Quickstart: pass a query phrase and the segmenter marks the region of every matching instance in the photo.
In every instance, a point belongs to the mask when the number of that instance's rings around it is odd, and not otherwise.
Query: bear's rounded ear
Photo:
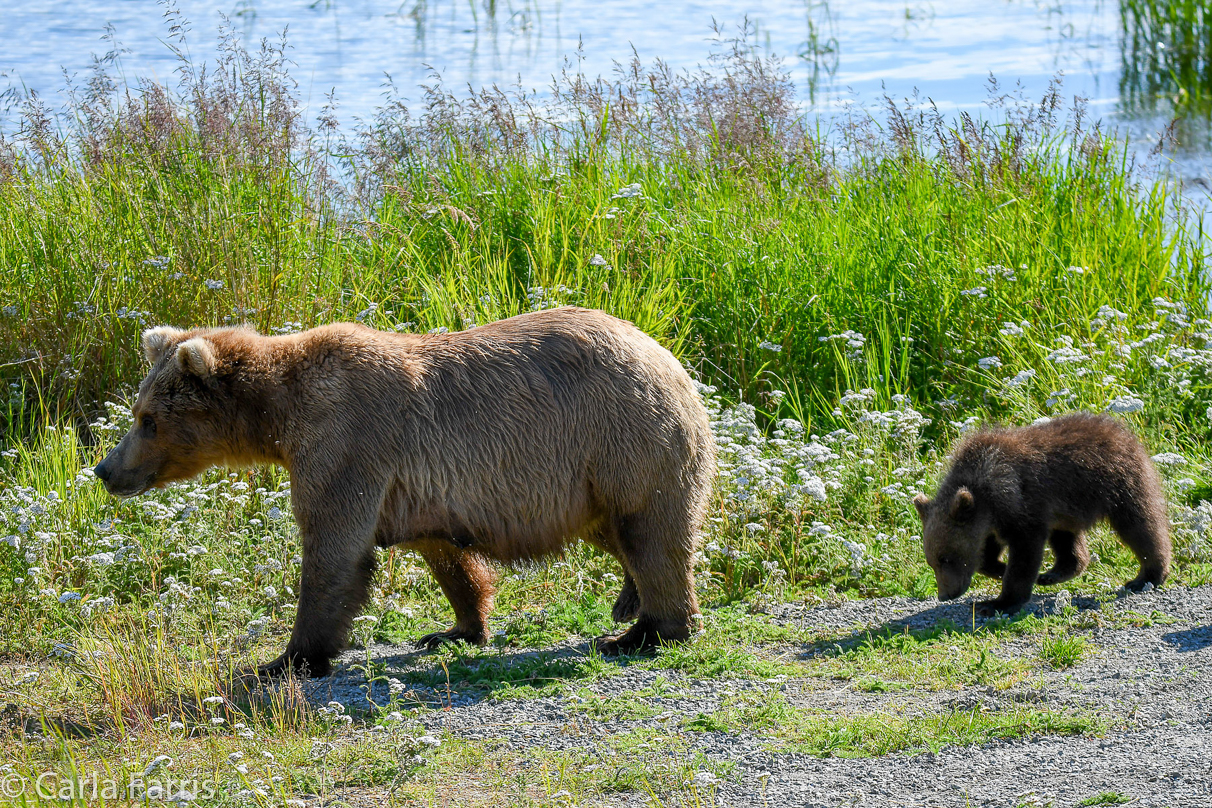
[[[214,371],[215,357],[211,344],[203,338],[195,337],[181,343],[177,348],[176,353],[177,361],[182,371],[196,376],[201,379],[208,379]]]
[[[913,500],[913,503],[923,523],[926,519],[930,503],[930,501],[923,493],[918,493]]]
[[[952,517],[958,520],[964,519],[971,515],[974,508],[974,498],[971,491],[966,487],[961,486],[955,493],[951,505],[950,512]]]
[[[172,344],[176,343],[184,332],[171,326],[160,326],[144,330],[142,337],[142,343],[145,356],[148,362],[154,365],[165,353]]]

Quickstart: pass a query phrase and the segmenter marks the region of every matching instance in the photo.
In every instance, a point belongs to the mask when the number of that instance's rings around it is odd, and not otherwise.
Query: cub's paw
[[[1138,593],[1146,591],[1152,591],[1160,586],[1153,580],[1139,576],[1124,584],[1124,587],[1131,592]]]
[[[1039,575],[1037,579],[1037,585],[1042,586],[1050,586],[1059,584],[1069,580],[1051,572],[1046,572]]]
[[[423,636],[416,641],[416,647],[429,650],[435,649],[446,643],[461,642],[482,646],[486,644],[489,639],[485,630],[473,631],[454,628],[446,631],[431,633]]]
[[[975,610],[976,616],[988,618],[996,616],[998,613],[1008,616],[1016,614],[1026,605],[1025,602],[1021,603],[1010,603],[1002,601],[999,599],[980,601],[976,604]]]

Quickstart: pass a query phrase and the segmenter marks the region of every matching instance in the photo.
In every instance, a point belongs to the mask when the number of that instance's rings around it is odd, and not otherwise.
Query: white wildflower
[[[1005,381],[1006,387],[1019,387],[1024,385],[1036,375],[1036,370],[1028,368],[1021,371],[1011,378]]]
[[[642,196],[642,186],[639,182],[626,185],[620,188],[610,199],[627,198],[636,198]]]
[[[1144,403],[1141,399],[1130,394],[1116,397],[1108,404],[1107,411],[1119,414],[1124,414],[1140,412],[1144,410]]]
[[[977,363],[980,368],[986,370],[991,370],[1000,368],[1003,364],[1001,359],[996,356],[989,356],[978,359]]]

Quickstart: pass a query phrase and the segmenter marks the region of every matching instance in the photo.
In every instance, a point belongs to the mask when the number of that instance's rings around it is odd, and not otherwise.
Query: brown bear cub
[[[669,351],[631,324],[599,311],[563,308],[526,314],[458,333],[421,335],[386,333],[355,324],[335,324],[288,336],[264,336],[243,328],[184,331],[163,327],[144,332],[144,349],[152,369],[139,388],[132,429],[94,470],[111,493],[126,497],[197,474],[212,465],[280,464],[290,471],[292,504],[302,537],[302,569],[298,609],[291,639],[281,657],[257,670],[263,676],[279,675],[289,667],[324,676],[365,600],[376,562],[375,547],[400,545],[423,556],[456,614],[454,628],[420,638],[427,647],[449,639],[485,644],[496,579],[489,562],[517,563],[555,554],[577,535],[619,558],[625,585],[614,610],[617,620],[637,620],[629,630],[597,645],[605,654],[637,652],[689,637],[699,611],[693,584],[693,561],[716,470],[715,448],[707,413],[689,375]]]
[[[1168,576],[1171,554],[1169,527],[1160,478],[1145,447],[1132,433],[1110,416],[1076,413],[1028,427],[981,430],[963,439],[952,453],[952,464],[933,501],[920,494],[913,501],[922,520],[925,557],[935,573],[940,601],[958,598],[966,592],[976,571],[1003,581],[1000,597],[978,603],[977,614],[1016,613],[1028,602],[1035,584],[1052,585],[1071,580],[1085,571],[1090,559],[1084,533],[1104,518],[1140,561],[1140,573],[1125,586],[1136,591],[1148,584],[1160,586]],[[1051,546],[1056,559],[1053,567],[1041,575],[1045,544]]]

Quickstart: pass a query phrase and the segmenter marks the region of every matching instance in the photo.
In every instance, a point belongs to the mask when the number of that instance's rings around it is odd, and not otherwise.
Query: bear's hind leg
[[[689,525],[685,505],[670,502],[663,508],[655,506],[641,512],[618,520],[618,533],[626,570],[638,593],[639,605],[636,622],[621,636],[599,640],[596,645],[602,655],[641,653],[657,648],[661,642],[688,640],[699,612],[693,585],[693,552],[694,532]]]
[[[1085,571],[1090,561],[1090,554],[1084,536],[1081,532],[1074,532],[1062,530],[1052,530],[1047,543],[1052,547],[1055,558],[1052,568],[1038,577],[1037,584],[1044,586],[1056,585],[1074,579]]]
[[[640,603],[638,591],[634,579],[628,570],[620,546],[616,520],[604,519],[598,521],[584,533],[584,538],[586,542],[615,557],[623,567],[624,579],[622,588],[612,609],[612,618],[615,622],[624,623],[633,621],[638,617]]]
[[[1129,590],[1140,591],[1147,583],[1159,588],[1168,576],[1172,550],[1168,522],[1163,506],[1146,503],[1144,509],[1135,505],[1112,515],[1110,519],[1111,526],[1140,562],[1139,574],[1125,585]]]
[[[478,645],[485,645],[489,639],[487,618],[493,606],[495,573],[480,555],[450,546],[434,546],[418,549],[454,610],[456,621],[451,629],[426,635],[418,639],[417,647],[433,648],[443,643],[462,640]]]
[[[640,600],[638,591],[635,581],[629,572],[625,571],[623,587],[612,610],[612,618],[615,622],[622,623],[636,620],[639,614],[640,606]]]

